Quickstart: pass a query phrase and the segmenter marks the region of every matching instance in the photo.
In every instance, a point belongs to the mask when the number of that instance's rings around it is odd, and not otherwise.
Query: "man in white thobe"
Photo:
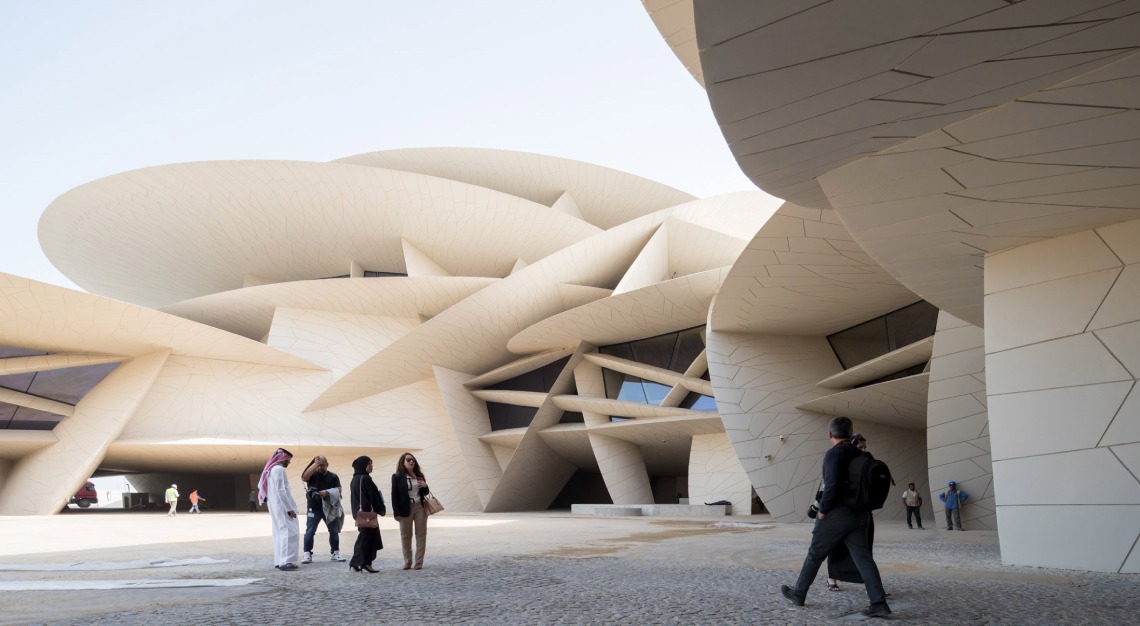
[[[291,494],[285,469],[291,461],[292,454],[280,447],[267,462],[259,483],[259,501],[266,504],[271,517],[275,567],[280,570],[289,571],[298,569],[299,544],[300,534],[297,513],[297,506]]]

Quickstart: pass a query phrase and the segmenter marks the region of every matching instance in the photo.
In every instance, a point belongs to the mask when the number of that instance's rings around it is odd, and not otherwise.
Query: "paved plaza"
[[[432,519],[424,570],[402,571],[398,533],[390,517],[381,521],[384,543],[375,575],[350,573],[346,564],[328,562],[327,535],[318,534],[316,562],[290,574],[272,569],[267,514],[211,513],[196,516],[84,512],[50,517],[0,517],[0,528],[7,540],[0,550],[0,583],[44,581],[261,579],[244,586],[65,591],[0,591],[4,608],[0,623],[107,624],[325,624],[364,620],[373,623],[476,624],[825,624],[864,621],[856,612],[868,603],[861,586],[844,584],[841,593],[828,592],[821,576],[810,592],[805,608],[791,608],[778,594],[779,584],[793,582],[812,530],[808,524],[773,524],[764,516],[721,518],[582,518],[563,513],[442,515]],[[908,530],[902,522],[878,521],[875,551],[895,613],[888,620],[916,624],[1133,624],[1140,607],[1140,576],[1002,566],[994,531]],[[122,561],[164,558],[224,558],[226,563],[109,571],[10,571],[11,565]],[[341,535],[348,553],[356,532]]]

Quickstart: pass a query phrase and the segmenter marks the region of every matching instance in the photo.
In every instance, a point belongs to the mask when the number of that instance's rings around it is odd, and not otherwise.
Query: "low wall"
[[[696,505],[674,504],[614,505],[582,504],[572,504],[571,509],[572,514],[579,515],[608,516],[634,515],[653,516],[704,517],[724,516],[731,514],[731,505]]]

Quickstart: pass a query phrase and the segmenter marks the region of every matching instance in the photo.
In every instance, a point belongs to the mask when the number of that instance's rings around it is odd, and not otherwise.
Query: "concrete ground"
[[[385,548],[379,555],[377,575],[350,573],[346,564],[328,562],[328,537],[322,526],[316,541],[316,562],[292,573],[273,569],[268,516],[264,513],[146,514],[90,510],[49,517],[0,517],[0,582],[260,578],[255,584],[236,587],[62,591],[0,591],[0,624],[262,624],[272,621],[296,624],[416,622],[430,624],[824,624],[864,620],[856,613],[868,603],[862,586],[843,583],[841,593],[828,592],[821,573],[803,608],[792,608],[778,594],[779,584],[793,582],[810,538],[810,524],[773,524],[764,516],[719,518],[583,518],[561,513],[463,515],[447,513],[431,518],[425,569],[403,572],[398,532],[390,516],[380,522]],[[894,613],[888,620],[919,624],[1132,624],[1140,613],[1140,576],[1001,566],[996,533],[988,531],[907,530],[904,523],[878,520],[875,551]],[[208,557],[229,560],[220,564],[110,571],[3,571],[3,564],[32,563],[116,562],[162,558]],[[353,529],[341,535],[343,551],[350,556],[356,533]],[[723,522],[754,524],[742,527],[714,525]]]

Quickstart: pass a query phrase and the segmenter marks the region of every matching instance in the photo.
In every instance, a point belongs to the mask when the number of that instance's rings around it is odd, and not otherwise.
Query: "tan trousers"
[[[412,502],[409,517],[395,517],[399,524],[403,555],[405,563],[413,563],[417,565],[422,565],[426,546],[427,522],[427,514],[421,502]],[[414,531],[416,542],[416,548],[414,562],[412,556],[412,543],[413,523],[415,527]]]

